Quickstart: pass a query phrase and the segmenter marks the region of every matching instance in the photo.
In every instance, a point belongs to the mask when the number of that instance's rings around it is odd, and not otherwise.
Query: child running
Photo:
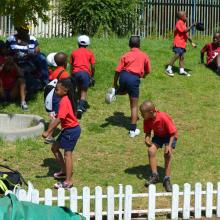
[[[79,99],[79,100],[77,108],[77,119],[81,119],[83,113],[87,110],[88,104],[86,100],[87,98],[87,92],[89,87],[94,83],[95,65],[95,58],[93,52],[87,49],[88,48],[86,47],[90,45],[90,41],[89,37],[85,35],[82,35],[78,37],[78,46],[79,48],[73,51],[70,58],[70,63],[72,67],[72,75],[76,81]]]
[[[201,63],[204,63],[204,54],[207,53],[207,67],[215,71],[216,71],[217,74],[220,75],[220,33],[215,33],[213,37],[213,42],[211,43],[206,44],[202,49],[201,52]]]
[[[155,184],[159,182],[159,176],[157,170],[157,164],[156,155],[158,148],[162,148],[165,144],[164,154],[165,164],[165,176],[163,181],[163,185],[168,193],[172,191],[172,186],[170,182],[171,168],[171,159],[173,148],[174,150],[176,146],[177,136],[177,130],[171,118],[167,113],[156,110],[154,104],[150,101],[146,101],[141,104],[140,109],[141,114],[144,120],[145,142],[148,148],[148,153],[150,168],[151,166],[152,175],[149,180],[145,184],[146,188],[151,184]],[[151,137],[151,133],[153,131],[154,135],[155,136]]]
[[[28,111],[28,106],[26,102],[26,86],[25,81],[22,74],[20,70],[14,61],[13,57],[8,56],[10,57],[4,58],[4,59],[3,63],[0,68],[0,99],[4,101],[14,101],[18,99],[20,99],[21,103],[21,107],[23,111]]]
[[[187,39],[191,44],[194,49],[196,46],[197,45],[192,42],[191,38],[189,38],[188,33],[196,24],[194,24],[187,28],[186,24],[187,18],[186,12],[184,11],[179,11],[177,14],[177,19],[178,19],[175,27],[174,36],[173,47],[173,51],[175,54],[171,60],[165,72],[167,75],[173,77],[174,75],[172,68],[176,60],[179,59],[179,74],[185,76],[191,76],[189,73],[184,70],[184,54],[186,51],[186,47]]]
[[[118,65],[116,71],[114,79],[113,88],[109,89],[106,95],[106,99],[105,99],[107,103],[111,103],[115,99],[115,95],[123,95],[128,94],[130,100],[131,118],[131,122],[130,126],[129,135],[132,138],[140,134],[140,130],[138,129],[136,125],[138,118],[138,104],[139,92],[140,78],[144,78],[146,75],[150,73],[150,61],[148,55],[140,50],[140,36],[131,36],[129,42],[130,51],[126,53],[122,56]],[[118,79],[119,81],[119,87],[118,84]]]
[[[53,144],[51,149],[57,161],[60,165],[61,169],[59,172],[53,174],[56,179],[65,179],[65,181],[56,183],[54,186],[56,189],[61,188],[67,189],[72,187],[73,185],[72,177],[73,165],[72,153],[80,136],[81,131],[80,126],[75,115],[75,89],[72,84],[71,79],[63,79],[58,82],[56,89],[56,94],[61,98],[58,111],[57,117],[49,126],[47,130],[43,132],[42,136],[45,138],[61,123],[62,130],[57,140]],[[60,150],[60,148],[64,149],[64,158]]]

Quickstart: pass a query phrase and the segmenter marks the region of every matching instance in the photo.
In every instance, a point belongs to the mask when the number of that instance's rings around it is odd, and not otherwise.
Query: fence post
[[[78,200],[77,195],[77,188],[74,187],[70,189],[70,207],[71,211],[76,212],[77,212],[77,204]]]
[[[31,194],[31,201],[32,203],[39,204],[39,191],[35,189],[34,189]]]
[[[26,191],[24,189],[20,189],[18,192],[17,198],[19,199],[17,200],[24,201],[28,201],[28,199]]]
[[[172,188],[172,208],[171,219],[178,219],[178,213],[179,197],[179,186],[176,184],[174,184]]]
[[[114,220],[114,188],[112,186],[108,186],[107,189],[107,220]]]
[[[83,187],[83,216],[88,220],[90,219],[90,188],[88,187]]]
[[[218,182],[217,185],[217,202],[216,213],[217,217],[220,217],[220,182]]]
[[[149,220],[153,220],[155,219],[155,215],[156,201],[156,186],[152,184],[152,185],[149,186],[149,190],[148,205],[148,218]]]
[[[186,183],[184,185],[184,197],[183,212],[183,219],[189,219],[190,217],[190,192],[191,188],[190,184]]]
[[[43,204],[50,206],[52,206],[52,190],[50,189],[46,189],[45,192],[45,203]]]
[[[118,209],[119,213],[118,218],[120,220],[122,220],[122,214],[123,200],[123,185],[121,184],[119,184],[119,193],[118,191],[119,199],[119,211]]]
[[[208,181],[206,188],[206,216],[207,218],[211,218],[212,217],[212,213],[213,199],[213,184],[209,182]]]
[[[129,220],[131,219],[132,203],[132,192],[133,190],[131,185],[126,185],[125,190],[125,194],[124,209],[124,220]]]
[[[102,220],[102,188],[99,186],[98,185],[95,189],[95,219],[98,220]]]
[[[194,208],[195,212],[194,210],[195,214],[195,218],[197,219],[200,219],[201,218],[201,214],[202,208],[201,210],[202,204],[202,184],[200,183],[196,183],[195,186],[195,205],[194,203],[195,210]]]
[[[65,190],[63,188],[59,188],[58,190],[58,194],[57,196],[58,202],[57,200],[58,204],[57,202],[58,206],[63,206],[61,207],[65,206]]]

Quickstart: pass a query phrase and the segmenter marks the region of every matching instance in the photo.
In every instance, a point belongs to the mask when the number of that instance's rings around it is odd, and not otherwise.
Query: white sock
[[[22,101],[21,104],[22,105],[26,104],[26,101]]]
[[[184,73],[184,68],[180,68],[180,73]]]
[[[172,70],[172,66],[170,65],[168,65],[167,69],[168,71]]]

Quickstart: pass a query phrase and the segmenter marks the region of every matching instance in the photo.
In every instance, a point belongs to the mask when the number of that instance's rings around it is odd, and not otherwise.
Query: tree
[[[72,26],[73,34],[77,34],[81,33],[91,35],[95,35],[98,30],[102,29],[106,33],[113,32],[120,36],[126,35],[127,33],[131,31],[133,21],[137,18],[136,8],[137,0],[77,0],[61,0],[60,9],[60,13],[63,19],[68,22]]]
[[[46,12],[50,9],[49,0],[0,0],[0,6],[1,4],[0,11],[0,15],[3,15],[10,16],[14,26],[18,26],[22,25],[26,22],[32,21],[36,26],[37,24],[37,16],[43,20],[45,23],[48,19]]]

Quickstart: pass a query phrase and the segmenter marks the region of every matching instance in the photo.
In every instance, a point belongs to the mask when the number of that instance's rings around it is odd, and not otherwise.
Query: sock
[[[21,101],[21,105],[27,104],[26,103],[26,101]]]
[[[135,131],[137,126],[135,125],[137,124],[132,124],[131,123],[130,128],[131,131]]]
[[[168,71],[172,70],[172,66],[170,65],[168,65],[167,69]]]
[[[170,176],[165,176],[164,179],[165,182],[167,180],[170,179]]]
[[[180,68],[180,73],[184,73],[184,68]]]
[[[156,172],[152,172],[152,176],[158,176],[158,173]]]

